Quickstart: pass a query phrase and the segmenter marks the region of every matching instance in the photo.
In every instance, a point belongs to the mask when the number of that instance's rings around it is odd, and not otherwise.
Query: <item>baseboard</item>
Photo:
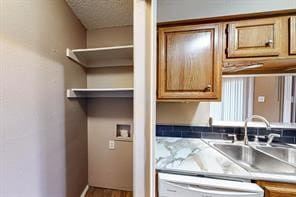
[[[80,197],[85,197],[87,192],[89,188],[89,185],[86,185],[86,186],[82,193]]]

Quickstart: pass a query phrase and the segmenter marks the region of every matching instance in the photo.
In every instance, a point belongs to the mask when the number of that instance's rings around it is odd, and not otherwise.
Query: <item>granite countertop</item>
[[[156,137],[156,151],[155,155],[156,159],[156,167],[158,171],[191,175],[203,175],[211,177],[219,177],[239,179],[256,180],[260,180],[279,181],[283,182],[296,183],[296,175],[289,175],[258,173],[253,173],[249,172],[213,148],[201,139],[182,138],[160,137]]]

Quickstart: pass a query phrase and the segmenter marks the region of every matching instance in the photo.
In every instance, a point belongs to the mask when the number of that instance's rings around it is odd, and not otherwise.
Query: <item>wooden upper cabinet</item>
[[[239,21],[228,23],[227,36],[227,58],[252,57],[278,56],[281,51],[281,25],[282,21],[280,17],[270,18],[249,20]]]
[[[204,25],[177,26],[173,27],[163,27],[159,28],[159,43],[158,76],[158,100],[214,100],[220,99],[221,89],[221,81],[222,41],[222,25],[216,24],[208,24]]]
[[[296,16],[292,16],[290,19],[290,54],[292,55],[296,55]]]

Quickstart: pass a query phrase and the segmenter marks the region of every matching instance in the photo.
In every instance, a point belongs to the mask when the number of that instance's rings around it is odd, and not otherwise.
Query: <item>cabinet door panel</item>
[[[166,89],[169,91],[203,91],[208,85],[212,85],[212,77],[206,77],[212,73],[213,57],[213,31],[200,31],[199,30],[195,31],[182,33],[167,33],[167,78]]]
[[[281,26],[281,18],[269,18],[267,19],[262,19],[242,21],[235,22],[228,24],[228,44],[227,57],[246,57],[269,56],[276,56],[280,54],[281,50],[280,30]]]
[[[221,26],[214,24],[212,25],[202,25],[160,28],[159,31],[159,57],[158,80],[158,99],[217,99],[220,95],[221,60],[219,48],[220,46],[219,34],[221,31]]]
[[[263,25],[261,26],[242,27],[238,27],[237,29],[238,39],[238,43],[237,47],[239,50],[253,48],[265,48],[270,46],[266,46],[268,41],[273,40],[274,40],[273,31],[273,25]],[[270,44],[273,46],[273,43]]]
[[[292,16],[290,19],[290,54],[292,55],[296,55],[296,16]]]

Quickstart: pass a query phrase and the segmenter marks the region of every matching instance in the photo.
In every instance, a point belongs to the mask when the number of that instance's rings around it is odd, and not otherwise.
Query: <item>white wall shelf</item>
[[[68,49],[66,51],[66,55],[71,59],[81,65],[88,68],[102,67],[121,66],[132,66],[133,64],[133,45],[127,45],[123,46],[119,46],[107,47],[100,48],[78,49],[72,49],[74,50]]]
[[[89,98],[108,97],[115,97],[128,98],[132,98],[133,96],[133,88],[107,88],[101,89],[68,89],[67,92],[67,97],[70,98]]]

